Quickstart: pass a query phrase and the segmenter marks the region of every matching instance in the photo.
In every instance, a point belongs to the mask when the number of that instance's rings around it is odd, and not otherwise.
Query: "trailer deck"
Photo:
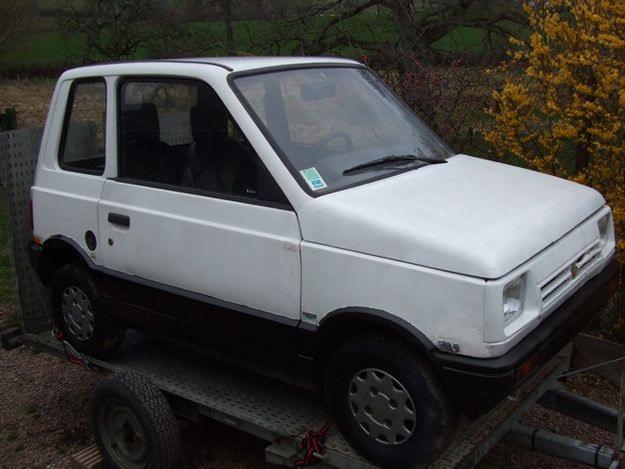
[[[255,435],[269,442],[265,452],[266,461],[291,467],[297,458],[297,446],[307,431],[320,429],[329,418],[329,413],[321,397],[264,377],[210,360],[201,355],[174,345],[132,331],[117,354],[106,360],[87,358],[90,367],[108,372],[137,372],[148,378],[164,392],[179,415],[195,420],[201,416],[213,419]],[[472,467],[508,432],[526,410],[534,404],[568,366],[569,350],[565,349],[522,385],[515,394],[504,400],[490,412],[473,422],[462,421],[447,451],[430,467]],[[327,466],[341,468],[370,468],[374,467],[351,448],[334,426],[328,434],[324,462]],[[64,359],[65,351],[61,343],[49,331],[36,334],[23,334],[22,343]]]

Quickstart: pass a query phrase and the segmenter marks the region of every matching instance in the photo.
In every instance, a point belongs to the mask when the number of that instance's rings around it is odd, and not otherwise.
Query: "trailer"
[[[131,334],[118,353],[106,361],[82,357],[69,350],[48,331],[37,334],[23,334],[19,340],[35,349],[65,359],[69,356],[76,358],[75,363],[109,373],[131,373],[143,376],[161,390],[177,415],[196,421],[202,417],[207,417],[255,435],[269,442],[265,452],[266,461],[291,467],[303,456],[298,450],[308,431],[321,429],[330,417],[320,397],[262,377],[211,361],[200,355],[174,345],[135,333]],[[490,412],[474,422],[462,422],[451,444],[432,467],[472,467],[513,427],[524,412],[535,404],[542,394],[549,389],[557,378],[568,366],[568,350],[564,350],[522,386],[516,393],[503,401]],[[347,443],[336,429],[332,428],[326,437],[323,460],[328,466],[340,468],[370,468],[374,467],[356,453]]]
[[[28,190],[33,178],[41,129],[25,129],[0,133],[0,173],[5,194],[13,265],[19,299],[20,327],[2,331],[2,345],[6,350],[24,345],[121,380],[137,391],[137,398],[149,400],[140,411],[153,412],[149,407],[152,398],[165,413],[192,420],[210,418],[252,434],[266,441],[265,458],[269,462],[286,466],[301,466],[317,461],[328,467],[347,468],[369,468],[374,467],[353,450],[329,420],[329,412],[320,396],[211,360],[200,354],[134,331],[129,332],[120,350],[106,360],[80,355],[53,330],[47,293],[39,283],[28,261],[27,240],[30,235],[28,215]],[[518,423],[524,412],[540,401],[542,405],[577,416],[582,420],[615,431],[618,423],[622,429],[622,415],[591,401],[575,398],[558,388],[558,378],[569,369],[571,347],[567,346],[523,383],[516,391],[475,421],[461,420],[449,446],[431,466],[437,468],[472,467],[502,438],[527,447],[600,467],[619,467],[618,453],[610,449],[531,429]],[[171,425],[161,434],[164,453],[175,453],[174,440],[179,439],[177,427]]]

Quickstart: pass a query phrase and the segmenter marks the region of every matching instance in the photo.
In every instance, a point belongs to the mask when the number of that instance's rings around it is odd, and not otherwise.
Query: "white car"
[[[30,252],[43,283],[50,287],[56,325],[78,351],[99,357],[110,352],[122,341],[126,327],[137,328],[297,385],[324,392],[338,426],[351,445],[376,464],[399,467],[430,460],[446,444],[457,411],[475,417],[493,406],[552,356],[597,313],[613,288],[615,243],[611,211],[600,194],[587,187],[540,173],[452,152],[368,67],[356,61],[330,58],[245,58],[171,60],[97,65],[65,71],[56,86],[44,134],[32,196],[34,239]]]

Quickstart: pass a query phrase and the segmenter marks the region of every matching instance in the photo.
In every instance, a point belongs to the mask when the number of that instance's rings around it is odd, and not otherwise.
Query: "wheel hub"
[[[147,442],[142,428],[137,419],[130,409],[121,402],[113,401],[109,401],[103,408],[99,423],[104,444],[111,455],[119,462],[121,467],[132,469],[145,468],[147,460]]]
[[[348,397],[352,414],[363,431],[370,437],[379,443],[391,446],[398,445],[409,439],[414,432],[416,424],[415,408],[411,397],[401,383],[391,375],[379,369],[368,368],[360,371],[351,380]]]
[[[69,332],[78,340],[88,340],[93,336],[94,330],[94,316],[92,306],[86,294],[79,288],[75,286],[69,286],[62,292],[62,311],[65,323]]]

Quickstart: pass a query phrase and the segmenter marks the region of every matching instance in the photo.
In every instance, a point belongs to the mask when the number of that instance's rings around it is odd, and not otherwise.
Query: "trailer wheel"
[[[103,357],[115,351],[122,342],[125,334],[125,328],[116,320],[108,315],[94,275],[85,265],[76,262],[64,265],[58,269],[53,278],[51,286],[52,306],[56,325],[62,332],[65,338],[78,351],[94,357]]]
[[[181,439],[177,422],[173,412],[162,392],[147,379],[135,373],[121,373],[105,378],[96,385],[91,398],[89,408],[91,425],[97,443],[107,468],[124,469],[174,469],[177,465],[181,448]]]
[[[350,339],[339,347],[331,359],[326,377],[326,396],[337,425],[348,442],[365,457],[374,463],[383,467],[411,467],[417,464],[426,464],[442,450],[449,439],[453,426],[453,409],[436,375],[426,361],[397,338],[381,333],[368,333]]]

